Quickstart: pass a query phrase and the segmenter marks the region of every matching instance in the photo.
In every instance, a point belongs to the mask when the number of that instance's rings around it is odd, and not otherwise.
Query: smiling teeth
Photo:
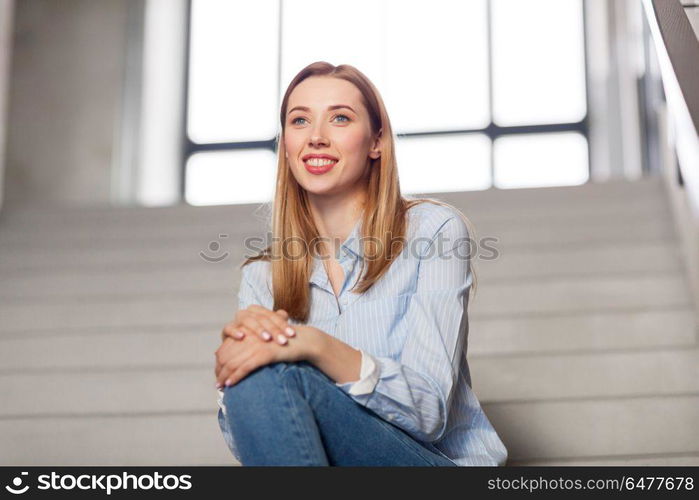
[[[311,158],[307,160],[306,159],[306,163],[311,166],[323,166],[335,163],[337,162],[335,160],[316,158]]]

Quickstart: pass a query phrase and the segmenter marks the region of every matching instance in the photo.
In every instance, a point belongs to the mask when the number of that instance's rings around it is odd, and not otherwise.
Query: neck
[[[337,245],[346,240],[364,210],[366,196],[346,196],[339,201],[336,196],[331,199],[323,197],[309,197],[310,205],[314,220],[320,236],[325,246],[324,250],[319,247],[319,251],[323,251],[327,254],[334,255]]]

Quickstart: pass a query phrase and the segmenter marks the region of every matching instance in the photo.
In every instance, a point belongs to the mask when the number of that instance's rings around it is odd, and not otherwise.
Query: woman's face
[[[379,139],[372,137],[369,115],[363,104],[360,91],[349,81],[331,77],[310,77],[299,84],[290,94],[285,121],[284,144],[289,165],[296,180],[305,189],[313,194],[322,195],[336,194],[353,186],[363,175],[370,159],[380,157]]]

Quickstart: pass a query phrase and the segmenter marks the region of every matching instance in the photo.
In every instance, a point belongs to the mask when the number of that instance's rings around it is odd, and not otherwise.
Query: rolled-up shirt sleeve
[[[374,369],[364,382],[338,384],[354,399],[420,441],[437,442],[445,434],[452,395],[457,380],[460,360],[468,330],[467,310],[472,277],[469,255],[468,227],[459,216],[453,216],[442,224],[419,256],[417,281],[415,291],[411,296],[405,315],[393,327],[402,331],[386,333],[403,335],[405,342],[399,358],[370,356]]]
[[[375,358],[365,351],[360,349],[361,357],[360,379],[356,381],[343,383],[336,383],[337,386],[341,388],[350,395],[362,395],[371,393],[374,389],[378,380],[378,366]]]

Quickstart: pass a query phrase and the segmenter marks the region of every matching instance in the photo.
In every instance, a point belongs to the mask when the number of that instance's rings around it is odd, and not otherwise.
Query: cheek
[[[284,145],[286,152],[290,158],[294,157],[298,154],[301,141],[296,137],[292,134],[286,134],[284,138]]]
[[[344,152],[346,156],[363,160],[366,156],[368,149],[367,135],[358,131],[356,132],[353,131],[348,133],[343,136],[341,141]]]

